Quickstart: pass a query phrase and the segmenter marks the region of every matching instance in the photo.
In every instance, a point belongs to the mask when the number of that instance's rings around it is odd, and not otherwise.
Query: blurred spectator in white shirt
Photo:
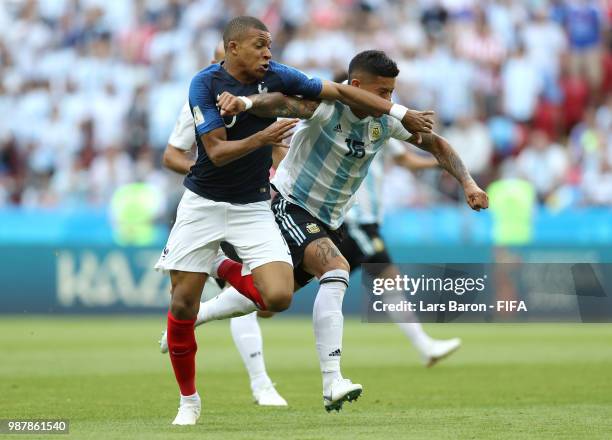
[[[490,170],[491,162],[493,154],[493,143],[486,125],[481,122],[472,116],[467,114],[457,119],[456,124],[445,131],[445,136],[462,159],[467,168],[474,177],[478,181],[483,174]]]
[[[569,165],[567,151],[559,145],[550,141],[546,133],[540,130],[535,130],[531,133],[530,140],[530,144],[522,150],[517,159],[516,163],[518,176],[533,183],[537,192],[539,199],[544,200],[558,187],[563,183],[565,175]]]
[[[502,71],[502,103],[504,113],[519,122],[527,122],[532,119],[538,102],[539,97],[543,89],[543,82],[535,66],[527,58],[523,47],[519,45],[515,52],[513,52],[511,57],[506,63]]]

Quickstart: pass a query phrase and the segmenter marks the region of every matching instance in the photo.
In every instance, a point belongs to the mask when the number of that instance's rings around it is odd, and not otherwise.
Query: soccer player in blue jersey
[[[230,326],[232,337],[248,373],[250,381],[250,386],[255,403],[262,406],[288,406],[287,401],[279,394],[267,372],[264,360],[262,333],[257,319],[261,317],[268,318],[274,314],[263,310],[242,316],[235,317],[230,320]],[[183,175],[187,175],[194,164],[196,155],[194,150],[196,145],[193,116],[187,101],[180,112],[163,155],[163,163],[165,167]],[[281,159],[286,153],[286,144],[281,146],[274,146],[273,153],[273,168],[276,168]],[[215,64],[226,58],[222,40],[215,49],[211,64]],[[240,261],[232,247],[226,243],[222,243],[221,247],[226,255],[233,260]],[[168,353],[167,332],[165,330],[159,342],[161,353]],[[210,280],[209,284],[213,286],[225,287],[226,281],[217,279],[214,281]]]
[[[342,377],[340,370],[343,319],[341,307],[344,293],[348,284],[350,265],[337,248],[344,234],[343,220],[375,156],[391,138],[411,142],[432,153],[440,164],[462,184],[468,205],[476,211],[488,207],[487,195],[476,184],[458,155],[442,137],[432,133],[416,135],[411,133],[395,119],[381,112],[375,117],[369,116],[370,112],[358,104],[344,104],[327,100],[320,101],[302,100],[276,93],[252,95],[247,98],[225,93],[220,96],[219,103],[223,114],[240,114],[244,109],[264,117],[297,117],[305,119],[294,135],[287,155],[280,165],[272,182],[279,193],[275,198],[272,205],[278,225],[290,247],[295,269],[295,281],[300,287],[316,277],[320,284],[313,310],[313,322],[323,381],[324,406],[327,410],[340,409],[344,401],[352,401],[360,395],[362,386]],[[365,51],[354,57],[349,66],[349,81],[352,88],[370,90],[385,100],[390,101],[399,71],[395,63],[380,51]],[[200,306],[199,320],[206,321],[251,312],[255,306],[232,291],[226,291]]]
[[[186,425],[195,424],[200,414],[201,402],[195,386],[195,354],[197,349],[194,326],[203,287],[209,275],[221,241],[230,242],[251,273],[256,290],[248,292],[248,297],[262,310],[283,311],[290,305],[293,289],[292,259],[286,244],[278,229],[269,206],[269,170],[271,163],[271,146],[289,135],[297,120],[276,121],[275,117],[244,113],[222,117],[216,103],[220,94],[245,95],[275,93],[340,101],[353,105],[359,105],[369,114],[391,114],[409,128],[418,131],[431,131],[432,123],[428,113],[413,112],[357,88],[307,77],[296,69],[271,61],[271,36],[264,24],[254,17],[237,17],[229,22],[224,31],[225,62],[213,65],[199,72],[192,80],[189,92],[189,102],[195,125],[198,158],[184,181],[186,189],[177,211],[177,219],[155,268],[171,272],[171,299],[167,325],[169,353],[181,396],[179,410],[173,424]]]

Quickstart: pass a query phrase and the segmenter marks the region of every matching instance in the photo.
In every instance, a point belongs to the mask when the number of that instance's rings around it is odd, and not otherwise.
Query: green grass
[[[263,322],[265,355],[270,375],[291,407],[279,409],[259,408],[252,403],[247,376],[232,342],[227,322],[214,323],[198,329],[198,389],[203,398],[203,414],[196,427],[171,427],[178,403],[177,390],[167,356],[159,354],[156,340],[164,324],[161,318],[96,318],[0,317],[0,418],[70,418],[70,438],[83,439],[206,439],[210,438],[231,439],[380,439],[433,438],[437,439],[608,438],[612,437],[612,325],[432,325],[425,327],[435,337],[461,336],[465,342],[460,352],[429,371],[421,366],[413,349],[395,326],[346,321],[343,363],[343,375],[364,385],[363,397],[337,414],[323,411],[318,366],[310,322],[306,319],[274,319]],[[14,438],[42,438],[22,435]]]

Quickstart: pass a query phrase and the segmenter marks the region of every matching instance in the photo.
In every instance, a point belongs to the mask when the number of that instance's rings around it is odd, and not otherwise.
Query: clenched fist
[[[221,116],[233,116],[243,112],[246,110],[246,106],[245,102],[230,93],[226,91],[217,97],[217,104],[219,108]]]
[[[408,110],[405,114],[401,122],[407,130],[413,134],[416,134],[420,132],[424,133],[428,133],[432,132],[434,123],[433,117],[434,113],[433,111],[422,111]]]
[[[471,208],[477,211],[488,208],[488,197],[485,191],[484,191],[473,181],[464,186],[464,192],[466,201]]]

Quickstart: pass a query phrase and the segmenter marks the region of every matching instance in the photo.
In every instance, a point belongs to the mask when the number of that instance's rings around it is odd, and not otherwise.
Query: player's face
[[[269,68],[269,64],[271,57],[271,52],[270,50],[272,41],[270,33],[256,29],[251,28],[242,40],[236,47],[237,55],[243,68],[251,76],[257,79],[262,79],[265,75]]]
[[[381,76],[368,75],[360,81],[360,87],[386,100],[391,101],[392,95],[395,88],[396,78],[383,77]]]
[[[352,80],[351,85],[359,87],[384,99],[390,101],[395,88],[396,78],[385,77],[367,74],[361,74]],[[379,117],[383,114],[378,115],[372,115],[374,116]]]

